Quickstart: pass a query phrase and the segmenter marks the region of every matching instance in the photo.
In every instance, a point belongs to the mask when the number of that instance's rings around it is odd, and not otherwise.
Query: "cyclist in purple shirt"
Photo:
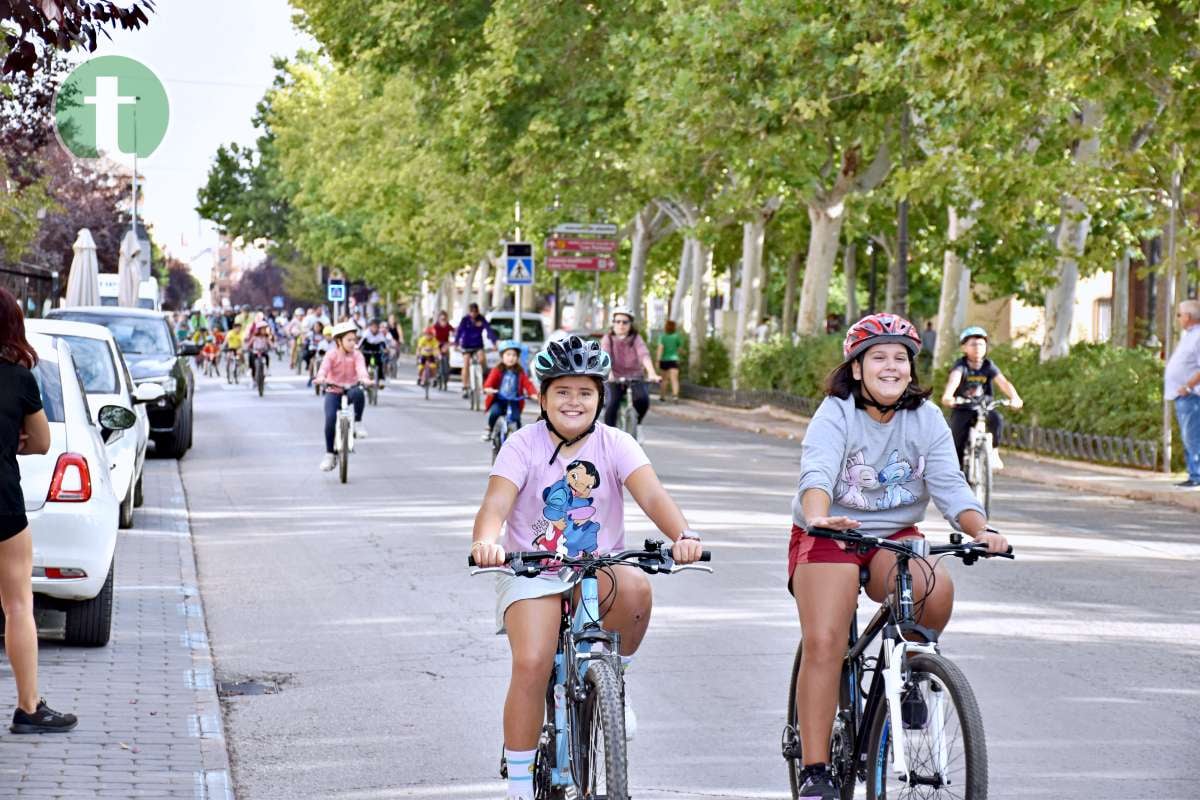
[[[484,333],[486,332],[494,347],[498,337],[488,321],[481,313],[477,303],[471,303],[467,315],[462,318],[455,333],[454,344],[463,351],[462,379],[462,397],[466,398],[469,390],[469,371],[471,358],[475,358],[480,365],[482,371],[486,370],[486,358],[483,353],[484,345]]]

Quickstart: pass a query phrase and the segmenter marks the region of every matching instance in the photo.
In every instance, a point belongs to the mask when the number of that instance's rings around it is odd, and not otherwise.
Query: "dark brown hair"
[[[664,332],[667,334],[671,334],[675,332],[677,327],[675,320],[667,320],[664,327]]]
[[[845,399],[853,396],[856,408],[861,409],[867,408],[862,393],[862,382],[853,377],[852,365],[856,360],[860,365],[869,347],[853,359],[843,363],[828,374],[825,383],[825,395]],[[910,373],[911,379],[898,404],[898,410],[915,410],[930,397],[932,390],[921,387],[915,359],[910,350],[909,355]]]
[[[12,294],[0,287],[0,359],[32,369],[38,360],[36,352],[28,342],[25,333],[24,317],[20,304]]]

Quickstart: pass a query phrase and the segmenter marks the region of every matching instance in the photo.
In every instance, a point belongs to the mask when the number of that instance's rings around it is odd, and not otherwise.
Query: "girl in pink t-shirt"
[[[675,562],[685,564],[699,560],[702,550],[698,536],[689,531],[685,518],[660,482],[641,447],[628,434],[597,422],[611,359],[596,343],[573,336],[553,342],[534,359],[540,385],[541,420],[514,433],[497,456],[480,510],[475,520],[471,553],[479,567],[503,566],[506,551],[548,550],[574,556],[584,553],[605,553],[624,549],[624,491],[625,487],[662,533],[672,540]],[[508,797],[533,800],[529,773],[545,714],[545,689],[552,670],[561,613],[561,594],[572,588],[558,580],[501,576],[497,589],[497,624],[506,630],[512,653],[512,674],[504,709],[505,756],[510,767]],[[628,664],[646,632],[653,602],[649,580],[640,570],[617,569],[599,575],[601,598],[613,598],[602,607],[604,628],[620,632],[622,663]],[[631,739],[637,722],[626,705],[626,734]]]

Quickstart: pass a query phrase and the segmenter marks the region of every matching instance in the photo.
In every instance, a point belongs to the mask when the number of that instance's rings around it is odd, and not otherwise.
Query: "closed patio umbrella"
[[[95,242],[88,228],[81,228],[73,245],[74,254],[68,279],[64,305],[69,306],[92,306],[100,304],[98,277],[98,262]]]
[[[138,291],[141,280],[141,270],[139,258],[141,247],[137,236],[131,228],[125,235],[121,243],[118,262],[118,304],[123,307],[136,307],[138,303]]]

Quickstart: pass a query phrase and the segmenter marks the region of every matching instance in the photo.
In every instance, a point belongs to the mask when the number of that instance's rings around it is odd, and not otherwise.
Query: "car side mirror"
[[[165,390],[161,385],[153,383],[143,383],[138,384],[133,394],[133,400],[135,404],[143,404],[155,401],[165,396]]]
[[[100,426],[107,431],[123,430],[131,428],[136,422],[136,416],[131,410],[119,405],[106,405],[100,409],[97,416]]]
[[[195,356],[201,352],[201,348],[197,343],[189,341],[180,342],[178,353],[182,356]]]

